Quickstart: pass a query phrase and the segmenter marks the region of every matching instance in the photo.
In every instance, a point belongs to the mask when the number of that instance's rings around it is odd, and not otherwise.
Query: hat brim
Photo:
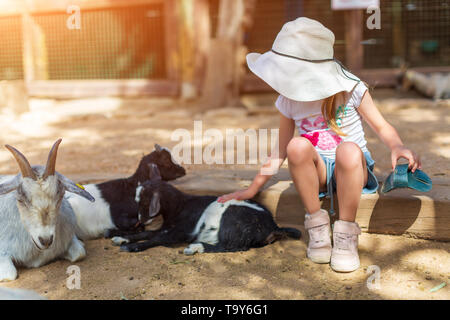
[[[343,91],[351,92],[360,80],[348,71],[343,72],[341,67],[336,61],[318,62],[311,62],[299,60],[279,55],[270,51],[263,54],[255,53],[248,54],[246,58],[249,69],[276,91],[282,95],[292,100],[299,101],[314,101],[326,98]]]

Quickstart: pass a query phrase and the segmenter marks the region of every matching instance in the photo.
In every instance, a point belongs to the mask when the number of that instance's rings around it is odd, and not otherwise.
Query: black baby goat
[[[162,215],[164,221],[162,227],[155,231],[146,231],[130,235],[115,236],[112,240],[113,244],[121,246],[121,251],[136,252],[157,246],[167,246],[185,243],[191,244],[183,250],[188,255],[206,252],[226,252],[245,251],[251,248],[264,246],[286,236],[297,239],[301,238],[301,232],[293,228],[279,228],[274,221],[272,215],[265,207],[254,201],[243,201],[231,200],[225,203],[219,203],[216,196],[197,196],[185,194],[161,179],[157,166],[150,165],[151,179],[142,184],[140,192],[139,211],[142,223],[158,215]]]
[[[140,221],[138,214],[139,192],[143,183],[150,178],[149,164],[154,164],[159,168],[162,174],[162,179],[167,180],[172,180],[181,177],[185,175],[185,169],[172,160],[171,151],[156,144],[155,145],[155,150],[142,158],[136,171],[133,175],[127,178],[112,180],[97,184],[87,184],[84,188],[93,195],[96,201],[92,203],[77,195],[66,193],[66,197],[74,210],[77,221],[76,235],[83,240],[97,238],[104,235],[110,237],[115,235],[116,230],[122,230],[121,234],[128,232],[132,233],[144,230],[144,225],[138,222]]]

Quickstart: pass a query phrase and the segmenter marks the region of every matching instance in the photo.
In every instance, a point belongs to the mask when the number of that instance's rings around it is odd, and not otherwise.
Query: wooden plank
[[[174,82],[170,80],[151,80],[137,79],[135,80],[59,80],[37,81],[31,81],[27,86],[29,96],[39,97],[60,98],[77,98],[101,96],[143,96],[147,95],[152,96],[176,96],[178,93],[178,85]]]
[[[445,72],[450,73],[450,66],[434,66],[432,67],[416,67],[408,69],[411,70],[427,74],[431,73],[440,72]]]
[[[450,200],[448,196],[448,182],[444,180],[434,181],[433,188],[430,192],[424,193],[409,189],[398,189],[385,194],[378,194],[362,195],[357,213],[356,220],[363,232],[410,236],[419,238],[446,241],[450,241]],[[282,168],[279,173],[268,182],[268,186],[256,196],[255,200],[259,201],[272,212],[277,222],[284,224],[298,224],[303,225],[305,209],[291,180],[287,169]],[[235,191],[249,185],[256,171],[244,170],[236,171],[236,176],[241,177],[240,180],[232,179],[225,170],[200,170],[173,182],[176,187],[185,192],[196,194],[202,194],[221,195]],[[329,199],[324,199],[321,204],[324,209],[329,209]],[[337,210],[337,196],[335,206]],[[338,217],[334,216],[333,221]]]
[[[23,49],[23,64],[24,80],[27,82],[37,79],[45,80],[48,79],[48,63],[47,50],[45,40],[45,35],[39,25],[34,20],[26,8],[22,14],[22,27]]]
[[[206,74],[206,78],[201,103],[203,107],[210,108],[214,108],[226,106],[235,106],[240,104],[239,97],[240,82],[242,79],[239,62],[239,55],[243,40],[243,25],[245,17],[246,3],[242,0],[220,0],[216,37],[210,41],[210,49]]]
[[[180,30],[179,43],[179,49],[178,56],[180,61],[181,83],[181,97],[188,100],[196,97],[197,93],[194,76],[195,72],[195,31],[194,10],[195,9],[193,0],[179,0],[179,26]]]
[[[346,62],[346,66],[355,74],[359,74],[363,67],[363,62],[364,52],[363,46],[361,43],[363,39],[363,30],[364,26],[363,17],[363,10],[347,10],[345,16],[345,28],[346,26],[345,35],[345,42]]]
[[[206,74],[206,67],[208,64],[208,60],[210,52],[211,40],[211,20],[209,12],[209,0],[196,0],[194,4],[194,21],[196,22],[194,26],[195,44],[195,56],[194,77],[194,81],[197,88],[197,92],[201,95],[205,80]]]
[[[398,189],[385,194],[378,194],[362,195],[357,214],[356,221],[360,226],[363,232],[398,235],[405,235],[418,238],[445,241],[450,241],[450,199],[448,199],[448,182],[444,179],[440,180],[436,179],[430,192],[422,193],[409,189]],[[267,187],[255,197],[272,212],[277,222],[284,224],[290,224],[303,225],[305,210],[290,179],[288,170],[283,168],[276,177],[270,179]],[[173,181],[174,186],[187,193],[200,194],[221,195],[235,191],[249,185],[257,171],[239,170],[235,173],[241,180],[232,179],[226,170],[201,170],[192,172],[187,176]],[[113,175],[108,177],[92,176],[72,176],[74,181],[86,183],[99,182],[119,177]],[[329,209],[329,199],[324,199],[321,204],[324,209]],[[378,177],[381,182],[385,177]],[[337,219],[336,215],[332,220]]]
[[[34,0],[26,3],[28,9],[31,14],[44,13],[66,13],[68,5],[78,5],[81,10],[101,9],[106,8],[128,7],[132,6],[166,2],[172,0],[113,0],[115,1],[107,0],[57,0],[59,1],[51,0]],[[24,2],[15,0],[0,4],[0,16],[18,15],[24,10]]]
[[[166,66],[167,78],[173,81],[178,83],[180,78],[179,53],[179,46],[178,42],[179,36],[179,26],[178,15],[177,13],[179,9],[176,0],[165,0],[164,3],[164,28],[166,56]]]
[[[400,68],[384,68],[382,69],[364,69],[359,72],[358,76],[370,85],[378,87],[395,87],[398,83],[397,77],[403,72]],[[274,90],[262,80],[252,73],[247,73],[244,77],[242,82],[241,89],[241,93],[264,92],[274,92]],[[450,72],[450,66],[444,66],[440,67],[418,67],[409,69],[426,74],[438,72]]]
[[[386,194],[378,194],[362,195],[357,213],[356,220],[363,232],[397,235],[406,235],[418,238],[446,241],[450,241],[450,203],[446,196],[447,185],[434,185],[432,192],[422,193],[409,189],[398,189]],[[276,205],[275,215],[279,221],[304,224],[304,207],[300,202],[295,189],[292,185],[278,196],[279,201]],[[274,192],[275,195],[262,195],[266,200],[261,203],[274,207],[273,200],[278,191],[268,189],[266,193]],[[328,210],[330,206],[330,200],[325,198],[322,202],[322,208]],[[336,196],[334,208],[338,208]],[[337,219],[336,215],[333,220]]]
[[[364,69],[358,73],[359,78],[364,81],[373,87],[394,87],[398,85],[398,78],[402,72],[400,69],[391,69],[388,68],[384,69]]]

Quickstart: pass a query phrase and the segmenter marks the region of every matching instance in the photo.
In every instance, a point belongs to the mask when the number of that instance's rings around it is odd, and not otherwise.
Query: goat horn
[[[22,177],[26,177],[31,178],[34,180],[38,179],[37,178],[30,165],[30,164],[24,155],[19,151],[13,147],[9,145],[5,145],[5,146],[13,155],[20,168],[22,175]]]
[[[58,139],[54,144],[51,150],[50,150],[46,166],[43,177],[44,180],[48,177],[55,174],[55,170],[57,153],[60,142],[61,144],[62,139]]]
[[[158,152],[162,151],[162,147],[158,144],[155,144],[154,146],[156,151]]]

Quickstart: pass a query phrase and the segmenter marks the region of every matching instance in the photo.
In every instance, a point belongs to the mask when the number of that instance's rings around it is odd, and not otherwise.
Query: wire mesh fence
[[[33,16],[34,21],[39,25],[45,35],[48,60],[48,79],[138,79],[165,78],[165,72],[163,18],[162,5],[148,5],[125,8],[114,8],[83,11],[80,29],[70,29],[66,27],[67,14],[42,14]]]
[[[37,74],[51,80],[78,79],[166,79],[165,18],[164,1],[140,5],[85,10],[81,11],[81,29],[68,29],[66,23],[69,15],[64,12],[33,13],[31,18],[42,34],[46,72]],[[431,66],[450,66],[450,2],[446,0],[381,0],[380,4],[381,8],[381,29],[370,30],[363,25],[364,68],[386,68],[399,67],[405,64],[410,67]],[[264,52],[270,49],[274,39],[284,23],[300,16],[310,17],[321,22],[336,34],[335,55],[340,61],[345,61],[345,12],[331,10],[330,0],[257,0],[253,18],[253,26],[245,31],[244,42],[250,52]],[[21,15],[0,17],[0,80],[24,79],[23,61],[24,60],[22,22]],[[217,21],[219,0],[209,0],[212,35],[214,37]],[[369,16],[366,12],[364,23]]]
[[[407,48],[405,56],[406,62],[412,66],[429,66],[450,65],[450,1],[446,0],[417,0],[415,1],[404,1],[404,8],[402,11],[402,21],[405,27],[405,44]]]
[[[86,10],[82,10],[80,28],[68,29],[67,22],[69,15],[63,12],[59,13],[40,13],[31,15],[33,23],[42,35],[45,42],[41,51],[44,55],[46,69],[46,79],[36,79],[41,80],[89,79],[162,79],[166,77],[166,69],[164,35],[164,22],[163,5],[159,3],[140,6]],[[20,17],[2,17],[0,21],[0,32],[2,41],[0,55],[0,79],[16,79],[23,78],[22,57],[23,58],[21,21]]]
[[[22,36],[22,31],[21,16],[10,16],[6,17],[0,17],[0,41],[1,45],[0,50],[0,80],[12,80],[23,79],[23,53],[22,47],[23,43]]]
[[[386,68],[399,67],[405,65],[412,67],[431,66],[448,66],[450,62],[450,2],[446,0],[381,0],[380,5],[381,29],[369,29],[363,24],[364,68]],[[312,1],[286,0],[282,1],[258,0],[256,4],[253,27],[246,33],[246,44],[250,52],[264,52],[270,49],[275,38],[284,23],[301,16],[308,17],[319,21],[334,32],[336,40],[334,49],[336,58],[345,62],[345,11],[331,11],[331,0],[316,0]],[[364,24],[371,14],[365,13]]]

